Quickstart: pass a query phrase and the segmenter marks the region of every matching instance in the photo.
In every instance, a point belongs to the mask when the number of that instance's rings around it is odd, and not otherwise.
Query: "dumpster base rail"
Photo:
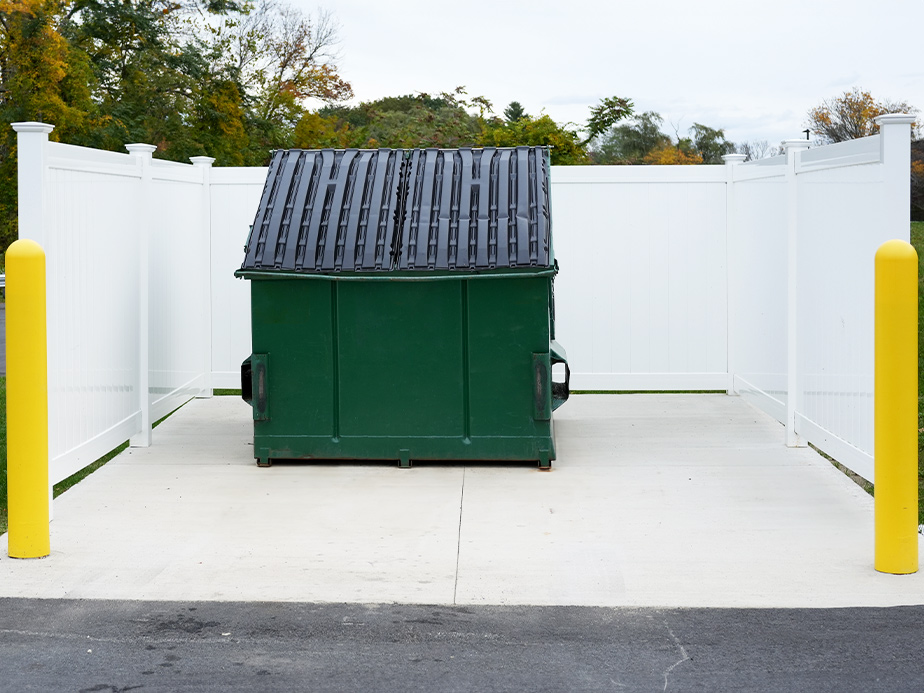
[[[410,468],[413,462],[463,463],[476,461],[489,462],[536,462],[540,469],[550,470],[555,454],[553,438],[484,436],[469,438],[435,436],[416,438],[377,436],[342,436],[336,439],[326,436],[269,436],[256,438],[255,457],[258,467],[270,467],[274,460],[309,461],[319,462],[352,460],[377,461],[398,461],[400,468]]]

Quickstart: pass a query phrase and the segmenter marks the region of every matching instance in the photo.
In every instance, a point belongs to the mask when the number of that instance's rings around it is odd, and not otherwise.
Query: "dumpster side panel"
[[[471,436],[547,436],[551,434],[548,420],[538,421],[534,418],[536,406],[537,391],[533,354],[549,354],[548,278],[534,277],[484,281],[470,280],[468,286]]]
[[[405,437],[462,436],[464,432],[462,366],[463,359],[460,281],[437,282],[342,282],[334,285],[338,313],[341,432],[343,436],[400,436]]]
[[[271,365],[268,369],[267,394],[271,415],[269,421],[255,421],[255,437],[285,434],[295,430],[314,435],[332,436],[334,432],[334,395],[333,384],[331,284],[327,282],[289,281],[252,281],[252,336],[254,354],[269,354]]]

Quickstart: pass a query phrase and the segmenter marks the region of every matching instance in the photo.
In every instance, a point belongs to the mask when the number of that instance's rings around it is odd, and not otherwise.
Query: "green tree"
[[[454,147],[477,146],[481,140],[484,123],[483,116],[470,113],[468,109],[487,110],[491,105],[482,97],[467,98],[464,88],[460,88],[434,96],[425,93],[385,98],[351,107],[334,106],[321,109],[318,113],[335,131],[349,133],[348,139],[354,146],[375,147]]]
[[[693,148],[701,158],[703,163],[710,164],[723,164],[722,156],[736,152],[734,143],[727,141],[723,129],[714,129],[695,122],[689,130]]]
[[[86,55],[93,70],[94,99],[107,117],[105,127],[89,134],[89,142],[79,142],[120,151],[125,142],[147,142],[156,145],[171,158],[179,158],[182,154],[169,151],[188,135],[185,131],[195,104],[194,93],[196,81],[205,72],[205,60],[195,41],[187,39],[181,31],[181,6],[159,0],[77,0],[62,30],[74,47]]]
[[[590,155],[594,164],[640,164],[651,152],[671,145],[671,138],[660,130],[663,119],[657,112],[649,111],[633,117],[631,121],[612,128],[594,141]]]
[[[663,119],[661,115],[651,110],[636,116],[629,122],[613,127],[593,141],[590,157],[595,164],[637,164],[680,165],[705,163],[712,164],[722,163],[722,156],[735,151],[735,145],[725,139],[724,131],[696,123],[689,129],[690,137],[681,137],[678,132],[675,140],[661,130]]]
[[[581,145],[586,145],[610,129],[618,122],[632,115],[634,107],[632,100],[613,96],[601,99],[600,103],[590,108],[591,114],[588,120],[586,130],[588,135]]]
[[[518,120],[525,117],[529,117],[521,104],[517,101],[513,101],[504,109],[504,117],[508,123],[514,123]]]
[[[245,113],[239,86],[232,80],[213,80],[207,92],[197,91],[197,99],[194,111],[196,117],[191,133],[191,147],[200,150],[201,154],[214,157],[218,166],[238,166],[247,164],[250,141],[245,124]]]

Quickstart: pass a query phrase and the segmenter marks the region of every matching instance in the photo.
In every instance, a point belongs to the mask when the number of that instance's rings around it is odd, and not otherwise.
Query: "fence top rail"
[[[166,167],[152,167],[151,178],[157,182],[203,184],[203,175],[201,170],[190,165],[182,168]]]
[[[628,166],[615,165],[611,166],[551,166],[551,183],[556,184],[662,183],[725,183],[727,179],[725,165],[697,165],[693,166],[673,165]]]
[[[151,158],[151,164],[153,167],[185,169],[192,168],[193,164],[189,163],[177,162],[169,160]]]
[[[56,142],[49,142],[47,151],[48,157],[48,167],[53,168],[78,171],[99,172],[136,177],[140,175],[140,170],[134,158],[128,154],[84,147]]]
[[[762,158],[745,163],[741,165],[750,167],[755,166],[759,166],[763,167],[770,166],[778,166],[786,163],[786,154],[781,154],[775,156]]]
[[[868,137],[832,144],[803,151],[797,153],[796,168],[797,173],[833,168],[880,163],[882,159],[881,154],[881,134]]]
[[[745,164],[739,166],[734,169],[734,182],[741,182],[757,180],[777,179],[781,181],[785,180],[787,168],[784,160],[781,164],[773,165],[760,165],[750,166]]]

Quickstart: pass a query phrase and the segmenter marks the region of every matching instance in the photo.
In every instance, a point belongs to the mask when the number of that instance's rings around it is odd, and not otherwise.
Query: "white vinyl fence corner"
[[[555,282],[557,339],[568,351],[574,390],[715,390],[741,394],[786,425],[788,445],[812,443],[872,480],[873,254],[889,238],[909,239],[910,117],[882,116],[880,136],[808,150],[806,141],[789,141],[785,155],[749,163],[731,154],[724,166],[552,167],[553,243],[561,271]],[[50,124],[18,123],[20,235],[42,243],[48,257],[49,403],[52,479],[57,482],[130,437],[134,446],[151,443],[151,424],[190,397],[210,396],[213,388],[240,388],[240,362],[250,353],[249,283],[234,279],[266,178],[266,168],[214,168],[208,156],[183,165],[154,159],[151,145],[128,145],[129,155],[48,142]]]
[[[49,142],[50,125],[35,123],[13,124],[18,134],[20,235],[42,244],[47,255],[49,368],[49,450],[51,483],[60,481],[130,438],[134,445],[150,445],[150,424],[193,395],[208,394],[210,359],[207,328],[210,315],[208,237],[203,221],[206,207],[204,168],[153,160],[151,145],[128,145],[129,155]]]
[[[735,390],[787,425],[789,445],[814,444],[868,480],[873,480],[873,341],[874,255],[880,244],[891,239],[909,240],[910,129],[913,118],[899,114],[880,117],[880,135],[806,150],[806,142],[789,141],[785,156],[735,166],[732,185],[734,201],[729,217],[729,244],[732,249],[729,287],[731,364]]]

